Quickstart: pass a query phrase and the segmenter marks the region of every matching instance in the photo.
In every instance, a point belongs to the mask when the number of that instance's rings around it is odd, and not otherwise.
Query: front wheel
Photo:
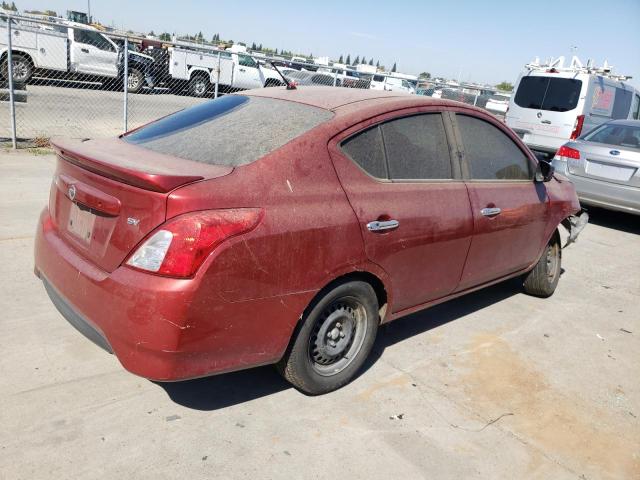
[[[546,247],[539,261],[535,266],[525,277],[523,286],[526,293],[534,296],[543,297],[550,297],[554,292],[557,286],[561,272],[561,262],[562,250],[559,235],[556,234]]]
[[[142,72],[134,68],[130,68],[128,72],[127,79],[128,84],[127,87],[127,91],[130,93],[137,93],[141,90],[144,85],[145,80]]]
[[[282,375],[297,388],[307,394],[316,395],[330,392],[343,386],[352,380],[365,361],[373,346],[379,322],[378,301],[375,293],[370,284],[360,281],[351,281],[337,285],[316,302],[304,317],[287,353],[277,366]]]

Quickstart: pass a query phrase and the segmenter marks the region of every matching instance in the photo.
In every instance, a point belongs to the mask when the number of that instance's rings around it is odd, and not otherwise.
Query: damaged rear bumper
[[[585,210],[581,210],[580,212],[567,218],[562,221],[562,225],[568,230],[569,236],[566,243],[563,247],[566,247],[572,243],[574,243],[579,235],[584,229],[588,223],[589,219],[589,215]]]

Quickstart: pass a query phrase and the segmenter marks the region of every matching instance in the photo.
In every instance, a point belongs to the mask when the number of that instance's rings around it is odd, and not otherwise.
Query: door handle
[[[541,123],[546,124],[550,124],[553,123],[549,120],[542,120]]]
[[[89,53],[89,50],[85,48],[81,48],[81,52],[85,53]]]
[[[367,224],[367,229],[373,232],[391,230],[399,227],[399,221],[395,220],[388,220],[386,221],[372,221]]]
[[[490,217],[495,216],[501,213],[501,209],[496,207],[491,207],[493,208],[483,208],[480,213],[484,216]]]

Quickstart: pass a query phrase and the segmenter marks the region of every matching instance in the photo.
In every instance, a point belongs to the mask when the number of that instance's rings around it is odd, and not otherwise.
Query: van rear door
[[[526,75],[521,78],[511,102],[507,118],[507,123],[531,148],[551,151],[555,151],[568,140],[575,126],[577,116],[582,113],[587,83],[574,76],[568,78],[556,74]]]

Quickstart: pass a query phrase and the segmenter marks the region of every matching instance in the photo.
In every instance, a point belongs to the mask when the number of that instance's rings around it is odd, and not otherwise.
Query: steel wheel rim
[[[323,376],[332,376],[338,374],[349,366],[357,356],[363,345],[369,320],[364,305],[357,299],[353,297],[343,297],[335,300],[323,310],[315,324],[309,342],[308,354],[311,365],[314,371]]]
[[[553,244],[547,251],[546,258],[547,274],[547,278],[549,283],[553,283],[555,279],[558,272],[559,262],[558,245]]]

